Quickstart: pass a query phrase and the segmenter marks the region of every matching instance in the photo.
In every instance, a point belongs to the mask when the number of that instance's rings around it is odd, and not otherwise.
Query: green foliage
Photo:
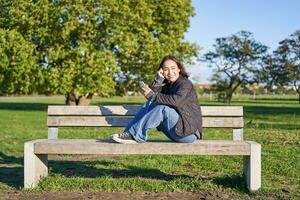
[[[41,68],[36,64],[37,58],[34,54],[35,46],[29,42],[25,40],[21,34],[15,30],[8,30],[0,29],[0,88],[0,95],[11,94],[28,94],[34,92],[36,88],[40,83],[42,75],[41,72]]]
[[[100,27],[97,16],[100,14],[97,7],[93,1],[75,4],[71,1],[39,1],[35,2],[21,1],[12,1],[6,7],[8,16],[4,16],[8,19],[4,25],[7,28],[14,28],[24,35],[25,38],[36,46],[36,53],[39,58],[39,63],[45,77],[44,87],[41,91],[51,94],[65,94],[69,92],[73,92],[79,95],[83,95],[86,93],[114,92],[114,84],[112,77],[116,70],[116,64],[115,59],[111,52],[106,49],[102,45],[98,40],[102,38]]]
[[[147,82],[152,80],[160,60],[165,54],[173,54],[185,62],[189,62],[191,57],[197,55],[198,47],[183,40],[185,32],[189,26],[189,17],[194,16],[194,11],[189,0],[177,1],[168,0],[164,1],[151,0],[143,1],[127,0],[123,1],[115,0],[104,0],[100,1],[90,0],[77,2],[70,0],[43,0],[37,1],[15,0],[8,1],[0,0],[0,28],[7,30],[14,30],[24,38],[24,43],[31,44],[33,50],[32,55],[36,58],[29,61],[39,65],[44,77],[43,87],[39,87],[38,93],[57,94],[66,94],[71,93],[77,96],[96,93],[103,94],[111,94],[115,92],[116,81],[118,85],[118,91],[135,90],[137,80],[143,79]]]
[[[212,79],[220,87],[215,87],[222,89],[221,92],[225,92],[227,94],[225,96],[227,104],[231,104],[232,95],[236,89],[240,86],[253,83],[258,81],[257,76],[260,72],[260,70],[258,67],[267,50],[267,47],[254,39],[252,33],[244,31],[238,33],[228,37],[216,38],[216,44],[214,44],[214,50],[209,52],[204,55],[204,60],[212,65],[209,66],[214,67],[214,73]]]
[[[108,17],[104,16],[106,28],[109,33],[108,45],[116,57],[120,71],[115,78],[118,83],[118,92],[124,93],[128,90],[136,90],[138,80],[143,80],[148,83],[152,80],[160,62],[163,56],[170,54],[177,56],[180,60],[188,62],[191,57],[197,55],[198,47],[194,44],[190,44],[183,40],[185,32],[189,26],[189,17],[194,16],[194,11],[189,0],[179,1],[168,0],[164,1],[151,0],[145,1],[128,1],[107,1],[104,5],[104,12]]]

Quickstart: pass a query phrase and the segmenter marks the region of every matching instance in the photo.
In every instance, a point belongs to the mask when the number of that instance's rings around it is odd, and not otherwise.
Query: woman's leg
[[[143,117],[151,110],[156,106],[156,104],[150,101],[146,101],[142,107],[135,116],[128,124],[123,133],[117,134],[113,134],[112,137],[113,140],[119,143],[128,144],[134,144],[138,142],[144,142],[142,141],[136,140],[129,132],[130,128],[131,130],[133,126],[136,126]]]
[[[165,118],[163,122],[159,125],[158,129],[162,131],[168,138],[175,142],[186,143],[191,143],[198,139],[197,138],[195,134],[190,135],[186,136],[179,136],[175,134],[175,130],[177,122],[179,118],[179,116],[177,112],[173,109],[169,107],[166,109],[167,115],[166,113]]]
[[[130,133],[135,140],[139,142],[144,142],[146,141],[148,136],[148,132],[151,128],[155,128],[159,126],[167,117],[168,119],[170,114],[169,110],[172,109],[175,113],[177,112],[173,109],[167,106],[163,105],[156,105],[151,109],[143,116],[137,121],[131,125],[132,126],[127,129],[126,128],[126,132]],[[178,120],[178,117],[175,121],[169,120],[169,121],[173,123],[173,126],[175,126]]]
[[[179,116],[175,109],[169,107],[164,105],[158,105],[149,101],[148,100],[127,127],[124,132],[128,133],[138,142],[146,142],[148,135],[148,131],[152,128],[158,127],[160,130],[164,132],[167,137],[176,142],[190,143],[195,141],[198,138],[194,135],[191,135],[183,137],[180,137],[175,134],[175,129]]]
[[[124,131],[124,132],[128,132],[128,128],[129,130],[132,126],[134,124],[140,120],[143,116],[153,108],[154,108],[156,104],[150,101],[146,101],[139,111],[138,112],[134,117],[128,124]]]
[[[166,132],[163,131],[166,136],[170,139],[175,142],[184,143],[192,143],[197,140],[197,136],[194,134],[186,136],[179,136],[174,133],[175,132],[170,132],[166,131]]]

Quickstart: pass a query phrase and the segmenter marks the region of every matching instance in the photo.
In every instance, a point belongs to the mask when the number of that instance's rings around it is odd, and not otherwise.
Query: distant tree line
[[[247,95],[251,95],[253,99],[262,95],[269,95],[270,97],[273,95],[277,96],[280,95],[293,95],[297,94],[295,88],[291,85],[278,86],[274,85],[270,87],[266,87],[266,84],[259,83],[259,84],[255,83],[253,84],[241,85],[234,91],[233,96]],[[219,88],[223,86],[220,83],[219,85],[215,83],[206,84],[198,83],[194,83],[194,86],[198,95],[205,96],[209,96],[218,100],[218,101],[225,102],[225,92],[224,88]]]
[[[36,1],[18,0],[0,0],[0,95],[25,94],[62,94],[66,96],[66,103],[73,105],[88,103],[95,93],[102,95],[125,94],[129,90],[135,92],[138,88],[138,81],[150,82],[153,78],[162,57],[167,54],[174,55],[186,63],[192,62],[192,58],[198,56],[198,45],[184,41],[184,34],[189,26],[189,18],[195,15],[194,9],[191,5],[190,0],[175,1],[171,0],[160,1],[156,0],[147,0],[143,1],[129,0],[124,1],[114,0],[103,0],[99,1],[91,0],[80,1],[60,0],[40,0]]]
[[[255,40],[252,33],[245,31],[241,31],[228,37],[217,38],[213,46],[214,50],[208,52],[201,57],[201,60],[207,62],[213,69],[213,75],[211,79],[214,84],[214,89],[223,97],[225,102],[229,105],[231,104],[233,94],[240,88],[247,88],[247,86],[260,83],[264,85],[265,88],[271,90],[275,87],[281,88],[285,86],[292,86],[298,94],[300,104],[300,29],[287,38],[279,42],[279,46],[272,54],[268,53],[268,47]]]

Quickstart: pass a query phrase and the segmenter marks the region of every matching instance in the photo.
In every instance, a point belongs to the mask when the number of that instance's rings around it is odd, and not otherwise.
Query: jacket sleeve
[[[179,107],[183,104],[188,97],[187,96],[190,92],[192,88],[193,87],[191,83],[185,81],[180,83],[179,84],[177,90],[174,94],[169,94],[157,93],[155,98],[155,102],[157,102],[157,103],[171,106],[179,108],[177,107]]]
[[[150,87],[154,93],[157,93],[161,91],[163,84],[164,78],[158,75],[157,75],[153,82],[152,83]]]

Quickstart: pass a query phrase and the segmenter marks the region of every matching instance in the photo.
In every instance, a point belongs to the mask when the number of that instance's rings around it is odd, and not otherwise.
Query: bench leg
[[[29,141],[31,142],[26,142],[24,145],[24,188],[26,189],[33,188],[37,186],[39,181],[42,177],[46,177],[48,174],[48,155],[44,154],[35,154],[34,151],[34,143],[37,141]]]
[[[239,129],[233,129],[233,131],[232,136],[234,141],[243,141],[243,129],[241,128]]]
[[[48,139],[58,139],[58,128],[56,127],[48,127]]]
[[[248,188],[250,191],[254,191],[258,190],[261,186],[261,145],[257,143],[253,142],[251,142],[251,155],[249,156],[244,156],[244,174]]]

